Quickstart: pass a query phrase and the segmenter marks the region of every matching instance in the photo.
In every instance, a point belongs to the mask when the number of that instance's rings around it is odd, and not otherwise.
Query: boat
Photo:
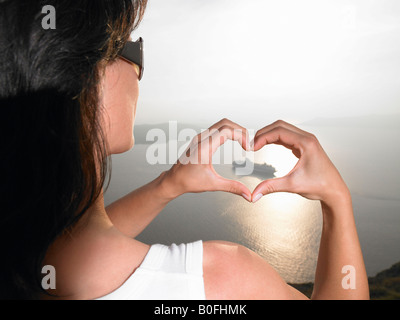
[[[273,166],[266,163],[261,164],[255,163],[248,159],[244,160],[246,161],[241,162],[233,161],[232,164],[232,170],[236,170],[238,168],[253,168],[252,173],[249,174],[252,175],[264,178],[269,178],[273,177],[276,172],[276,170]]]

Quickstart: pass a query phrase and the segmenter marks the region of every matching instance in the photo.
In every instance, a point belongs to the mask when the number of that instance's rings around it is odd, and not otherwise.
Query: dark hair
[[[96,200],[100,194],[108,172],[106,148],[99,122],[100,107],[99,98],[99,85],[106,63],[116,60],[118,53],[140,21],[146,6],[146,0],[81,0],[77,1],[61,0],[0,0],[0,137],[1,141],[0,164],[2,171],[0,187],[0,250],[2,257],[0,267],[0,299],[38,299],[44,292],[41,283],[41,269],[46,252],[55,239],[79,220]],[[52,5],[56,11],[56,29],[43,30],[42,25],[42,8],[46,5]]]

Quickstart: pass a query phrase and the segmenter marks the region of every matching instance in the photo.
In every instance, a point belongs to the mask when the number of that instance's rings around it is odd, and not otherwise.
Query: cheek
[[[104,121],[106,137],[109,148],[109,153],[121,153],[127,151],[132,148],[134,142],[133,135],[133,125],[136,112],[136,106],[139,92],[137,75],[132,65],[126,62],[120,60],[106,68],[105,78],[103,82],[103,95]]]

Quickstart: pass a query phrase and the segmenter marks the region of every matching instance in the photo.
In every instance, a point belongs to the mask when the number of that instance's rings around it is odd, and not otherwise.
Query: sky
[[[140,85],[140,95],[136,123],[141,124],[163,123],[173,121],[203,125],[210,125],[225,117],[246,126],[262,127],[279,118],[296,124],[316,118],[356,117],[373,114],[388,115],[400,112],[400,1],[396,0],[223,0],[149,0],[145,16],[140,26],[131,36],[135,39],[142,35],[145,42],[145,73]]]

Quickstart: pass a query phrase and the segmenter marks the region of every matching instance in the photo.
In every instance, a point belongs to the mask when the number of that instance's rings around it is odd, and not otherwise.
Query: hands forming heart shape
[[[185,153],[181,156],[176,164],[167,172],[175,197],[185,193],[197,193],[209,191],[223,191],[233,193],[241,196],[249,202],[256,202],[263,196],[271,193],[284,192],[296,193],[308,199],[322,201],[329,204],[339,200],[344,195],[349,193],[348,188],[337,170],[319,143],[318,139],[313,135],[281,120],[267,126],[257,132],[253,141],[249,141],[248,130],[229,120],[223,119],[193,139]],[[220,146],[228,140],[238,141],[244,150],[255,152],[261,150],[265,145],[274,144],[281,145],[291,150],[294,155],[299,159],[294,168],[284,177],[262,181],[252,193],[242,182],[223,178],[215,171],[212,165],[212,156]]]

